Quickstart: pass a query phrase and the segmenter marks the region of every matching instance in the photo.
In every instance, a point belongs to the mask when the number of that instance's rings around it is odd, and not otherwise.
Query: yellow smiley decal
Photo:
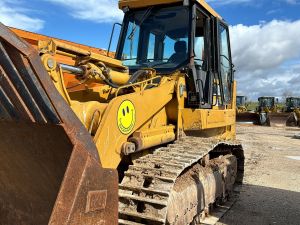
[[[118,127],[122,134],[129,134],[133,129],[135,125],[136,119],[136,111],[134,106],[132,102],[128,100],[124,100],[119,107],[117,117],[118,123]]]

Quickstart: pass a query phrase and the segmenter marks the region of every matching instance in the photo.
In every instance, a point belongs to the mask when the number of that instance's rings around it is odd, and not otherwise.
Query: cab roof
[[[259,97],[259,99],[275,99],[275,97],[267,96],[261,96],[263,97]]]
[[[156,5],[165,5],[170,4],[183,2],[185,0],[146,0],[148,1],[142,0],[119,0],[119,8],[122,9],[126,7],[128,7],[131,9],[143,8]],[[204,0],[195,0],[193,1],[197,2],[203,7],[212,15],[217,18],[222,19],[222,17]]]

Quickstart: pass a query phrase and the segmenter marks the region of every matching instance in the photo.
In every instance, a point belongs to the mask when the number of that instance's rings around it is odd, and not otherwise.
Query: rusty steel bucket
[[[118,223],[118,178],[117,171],[102,168],[96,147],[90,135],[55,88],[50,77],[44,68],[37,52],[29,45],[0,23],[0,224],[15,225],[72,224],[97,225],[113,225]]]

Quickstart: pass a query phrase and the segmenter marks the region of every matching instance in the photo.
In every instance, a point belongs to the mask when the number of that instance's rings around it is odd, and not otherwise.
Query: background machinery
[[[285,105],[283,108],[279,108],[278,104],[274,102],[279,100],[275,100],[275,97],[261,97],[257,100],[259,100],[259,105],[257,109],[257,113],[259,114],[260,120],[260,124],[262,125],[273,126],[298,126],[299,124],[299,115],[300,115],[299,111],[299,107],[298,105],[300,100],[299,98],[291,97],[287,98],[286,101]]]
[[[279,110],[277,110],[276,100],[275,102],[275,97],[259,97],[258,99],[258,103],[257,112],[274,113],[275,113]]]
[[[273,126],[285,126],[288,116],[288,114],[281,111],[283,110],[279,108],[278,103],[278,99],[274,97],[261,97],[257,99],[259,103],[257,108],[257,112],[259,115],[260,125]]]
[[[286,99],[286,104],[285,109],[284,107],[286,113],[290,113],[286,122],[286,125],[289,126],[300,126],[300,98],[292,97],[290,97]]]
[[[91,49],[54,39],[38,41],[37,51],[27,42],[21,39],[4,25],[0,25],[0,149],[1,155],[0,174],[1,224],[130,224],[190,224],[208,214],[212,205],[220,204],[229,197],[235,183],[242,182],[244,159],[242,147],[235,139],[236,90],[230,47],[228,26],[216,12],[204,1],[167,0],[153,1],[124,0],[118,3],[125,14],[115,59],[100,54]],[[75,86],[65,81],[71,76],[78,82]]]
[[[258,105],[256,111],[258,115],[259,119],[259,124],[262,125],[271,126],[271,113],[278,115],[277,114],[277,109],[275,101],[275,97],[259,97],[258,100]]]
[[[246,112],[248,111],[247,107],[246,102],[247,97],[245,96],[237,96],[236,99],[237,113],[241,113]]]

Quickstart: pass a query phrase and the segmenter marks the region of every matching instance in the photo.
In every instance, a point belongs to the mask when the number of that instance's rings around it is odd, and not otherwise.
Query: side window
[[[195,40],[195,64],[197,65],[201,65],[203,64],[204,56],[204,37],[196,37]]]
[[[128,66],[136,64],[138,52],[138,46],[140,31],[140,27],[134,23],[133,22],[129,22],[128,29],[126,36],[126,40],[127,40],[125,43],[123,52],[122,56],[122,60],[124,60],[124,65]]]
[[[196,66],[202,66],[204,61],[205,53],[205,48],[204,33],[206,17],[204,17],[200,11],[197,11],[197,18],[195,35],[194,46],[194,50],[195,58],[194,58]]]
[[[186,60],[188,56],[187,51],[188,51],[187,46],[188,48],[188,38],[174,38],[174,39],[168,36],[166,36],[164,42],[164,47],[163,60],[166,62],[172,62],[177,64]]]
[[[220,69],[223,92],[225,103],[229,103],[231,99],[232,78],[232,69],[231,56],[229,50],[229,38],[228,29],[224,26],[222,24],[219,26],[220,54]]]
[[[170,57],[175,53],[174,50],[174,46],[176,41],[167,36],[166,36],[164,40],[164,45],[163,60],[167,62]]]

